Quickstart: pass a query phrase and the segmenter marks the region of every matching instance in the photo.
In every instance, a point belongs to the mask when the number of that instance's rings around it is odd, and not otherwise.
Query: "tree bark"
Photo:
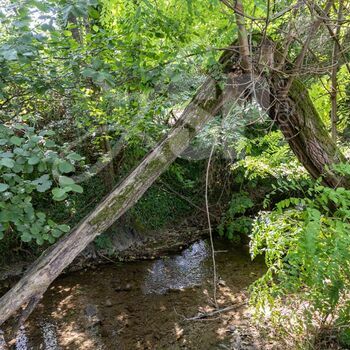
[[[144,193],[167,167],[188,147],[190,141],[206,123],[210,118],[218,112],[222,104],[222,98],[216,95],[216,83],[214,79],[208,78],[199,91],[189,104],[174,127],[169,133],[144,159],[101,203],[68,234],[47,250],[42,255],[32,266],[20,281],[0,299],[0,325],[2,324],[25,304],[29,303],[34,299],[40,298],[49,286],[55,279],[94,238],[103,232],[140,199]]]
[[[328,132],[310,98],[306,87],[299,80],[294,79],[291,85],[287,96],[284,95],[283,86],[284,81],[278,78],[271,85],[272,92],[271,97],[272,101],[269,113],[271,118],[276,122],[292,150],[311,176],[316,179],[322,177],[324,184],[331,187],[337,187],[342,186],[350,189],[350,181],[331,170],[331,165],[341,162],[347,162],[345,158]]]

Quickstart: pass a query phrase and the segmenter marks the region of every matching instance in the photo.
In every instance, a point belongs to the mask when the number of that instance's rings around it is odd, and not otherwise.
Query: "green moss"
[[[118,194],[113,200],[113,204],[106,207],[93,219],[89,222],[93,225],[99,225],[108,221],[124,206],[127,199],[133,189],[133,185],[129,185],[127,186],[126,186],[122,193]]]

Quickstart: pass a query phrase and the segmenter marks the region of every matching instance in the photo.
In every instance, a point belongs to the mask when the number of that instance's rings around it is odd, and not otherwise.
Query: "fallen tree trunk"
[[[32,266],[18,283],[0,299],[0,325],[2,324],[25,304],[32,304],[33,300],[39,300],[48,287],[55,279],[74,259],[90,243],[110,226],[131,207],[137,202],[144,193],[167,167],[188,147],[190,141],[206,123],[210,118],[218,112],[222,105],[222,99],[216,95],[216,83],[214,79],[208,78],[184,111],[176,124],[166,137],[155,147],[131,173],[128,177],[121,182],[100,204],[69,233],[46,251],[42,255]]]

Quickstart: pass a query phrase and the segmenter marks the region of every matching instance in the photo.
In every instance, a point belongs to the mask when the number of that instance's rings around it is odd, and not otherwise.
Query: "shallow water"
[[[52,285],[42,301],[23,329],[19,331],[14,349],[18,350],[99,349],[103,350],[120,349],[213,349],[227,348],[232,339],[232,327],[245,322],[247,310],[244,306],[218,317],[211,321],[189,321],[185,319],[194,316],[201,312],[214,310],[212,302],[212,268],[210,251],[206,242],[200,241],[195,243],[181,253],[162,259],[102,266],[96,269],[74,273],[61,277]],[[226,242],[216,242],[216,256],[219,280],[218,295],[218,304],[222,307],[238,304],[245,300],[245,288],[263,272],[264,268],[261,262],[252,263],[248,254],[234,248]]]

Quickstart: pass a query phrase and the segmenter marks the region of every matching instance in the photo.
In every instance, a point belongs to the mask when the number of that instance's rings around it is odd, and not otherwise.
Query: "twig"
[[[201,320],[223,313],[238,309],[239,308],[247,304],[247,302],[242,302],[242,303],[224,308],[209,312],[200,313],[196,316],[188,318],[185,318],[186,321],[190,321]]]
[[[302,47],[301,51],[296,60],[294,69],[288,80],[283,92],[285,96],[287,96],[290,89],[294,80],[294,79],[299,72],[304,60],[306,54],[309,49],[309,45],[310,45],[312,39],[319,28],[322,22],[322,19],[318,17],[314,21],[311,26],[308,37],[306,39]],[[333,0],[328,0],[327,2],[324,11],[327,15],[329,11],[332,6],[333,2]]]
[[[337,124],[338,120],[337,111],[337,105],[338,85],[337,76],[339,69],[340,65],[339,60],[339,50],[340,52],[339,39],[341,26],[343,5],[343,1],[339,0],[338,19],[338,24],[335,33],[332,55],[332,63],[333,67],[331,73],[331,92],[330,96],[331,102],[331,132],[333,140],[336,142],[337,138]]]
[[[182,199],[189,203],[190,205],[199,210],[206,213],[207,211],[194,203],[188,198],[180,193],[174,190],[168,185],[163,181],[161,179],[159,182],[166,188],[165,190],[178,196]],[[210,212],[210,216],[217,220],[221,219],[219,217],[211,213]]]
[[[327,13],[326,18],[325,17],[321,17],[330,35],[335,42],[338,48],[338,53],[339,55],[340,53],[344,60],[346,68],[350,74],[350,66],[348,62],[347,63],[347,58],[345,54],[346,52],[343,51],[342,46],[340,42],[339,37],[340,28],[341,24],[345,23],[345,21],[342,15],[342,11],[343,3],[341,0],[339,7],[338,14],[341,17],[338,16],[336,20],[337,22],[337,28],[335,33],[328,23],[331,19]],[[316,3],[315,8],[316,11],[320,16],[325,14],[324,13],[321,7],[319,7]]]
[[[213,293],[214,303],[217,309],[218,306],[217,301],[217,275],[216,268],[215,253],[211,223],[209,207],[208,195],[208,191],[209,173],[211,161],[213,154],[215,146],[215,142],[211,149],[206,172],[206,177],[205,196],[205,200],[207,216],[208,224],[211,249],[213,268]]]

